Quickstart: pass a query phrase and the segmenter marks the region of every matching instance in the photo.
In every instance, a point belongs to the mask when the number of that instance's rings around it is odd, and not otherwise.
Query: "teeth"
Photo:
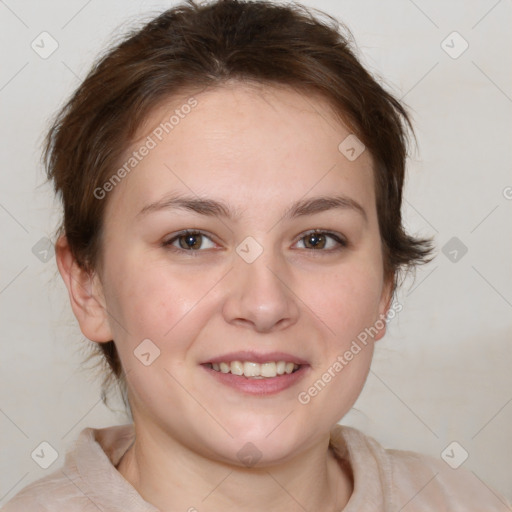
[[[233,361],[230,363],[226,362],[214,363],[210,365],[213,370],[223,373],[231,373],[235,375],[244,376],[248,378],[272,378],[279,375],[290,374],[299,368],[299,365],[289,362],[282,361],[272,362],[268,362],[261,364],[249,361]]]
[[[261,376],[266,377],[274,377],[276,374],[276,363],[274,362],[270,362],[262,364],[261,365]]]
[[[243,363],[242,363],[238,361],[234,361],[232,362],[231,363],[230,370],[232,374],[239,375],[243,375],[244,371],[244,368]]]
[[[294,369],[294,363],[288,362],[285,366],[285,372],[288,374],[292,373]]]
[[[251,362],[244,362],[243,365],[243,374],[247,377],[252,377],[261,376],[261,365],[257,363]]]

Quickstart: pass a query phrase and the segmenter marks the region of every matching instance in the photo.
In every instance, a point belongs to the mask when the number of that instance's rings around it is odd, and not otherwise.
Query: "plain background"
[[[305,3],[330,13],[348,25],[355,37],[363,64],[386,81],[390,89],[411,108],[419,143],[409,162],[404,212],[407,229],[418,235],[435,236],[438,256],[405,284],[398,297],[404,309],[390,324],[386,337],[377,344],[374,362],[363,393],[342,423],[359,428],[387,447],[417,451],[439,457],[448,444],[457,441],[455,457],[470,454],[462,466],[512,500],[512,267],[512,172],[512,86],[510,50],[512,46],[512,6],[510,1],[377,0],[325,0]],[[30,482],[58,468],[64,461],[64,454],[82,429],[128,422],[119,405],[113,413],[100,401],[100,379],[82,365],[88,346],[79,330],[51,253],[45,258],[44,247],[60,219],[59,205],[45,181],[40,159],[41,143],[50,118],[83,79],[95,57],[117,33],[168,8],[173,2],[82,0],[33,2],[0,1],[0,37],[2,48],[0,75],[1,134],[0,211],[2,238],[0,285],[1,330],[0,383],[0,506]],[[43,440],[49,442],[60,456],[48,470],[41,469],[30,456]],[[44,60],[30,45],[45,30],[59,43],[56,51]],[[466,51],[454,58],[468,44]]]

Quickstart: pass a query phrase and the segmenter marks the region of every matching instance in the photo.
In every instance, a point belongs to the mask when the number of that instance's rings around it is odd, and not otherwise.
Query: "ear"
[[[375,327],[378,331],[372,340],[376,341],[380,340],[386,333],[386,317],[390,307],[393,293],[394,282],[394,278],[392,277],[385,280],[383,285],[380,302],[379,303],[379,315],[375,322]]]
[[[90,273],[79,266],[70,249],[66,236],[61,235],[55,245],[56,259],[59,271],[68,290],[71,306],[80,326],[82,332],[89,340],[97,342],[107,342],[113,339],[109,323],[102,286],[97,273]]]

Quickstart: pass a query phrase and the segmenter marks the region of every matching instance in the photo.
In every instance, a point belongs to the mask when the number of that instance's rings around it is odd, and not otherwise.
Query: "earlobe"
[[[102,287],[97,274],[91,273],[80,267],[72,253],[66,237],[61,235],[55,245],[56,259],[59,271],[68,291],[71,307],[79,323],[82,332],[89,340],[97,342],[110,342],[113,338],[109,322]]]

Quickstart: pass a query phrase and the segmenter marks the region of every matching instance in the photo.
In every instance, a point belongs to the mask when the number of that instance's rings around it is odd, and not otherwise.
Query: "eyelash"
[[[189,255],[194,257],[199,255],[199,253],[205,250],[184,249],[173,246],[172,244],[180,238],[189,235],[202,235],[214,242],[208,234],[200,230],[183,230],[175,235],[171,238],[163,242],[162,246],[171,251],[178,253],[186,253]],[[316,253],[315,256],[319,256],[321,252],[329,254],[340,251],[348,247],[349,243],[342,237],[334,233],[318,229],[314,229],[303,234],[297,241],[300,241],[311,235],[316,234],[325,235],[335,240],[340,245],[336,248],[332,249],[311,249],[305,248],[305,250],[309,250],[309,252]]]

